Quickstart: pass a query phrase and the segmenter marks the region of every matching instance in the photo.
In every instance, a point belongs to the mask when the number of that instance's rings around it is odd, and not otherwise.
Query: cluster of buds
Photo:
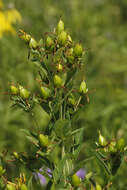
[[[40,67],[41,66],[39,73],[41,80],[41,85],[39,82],[39,92],[36,99],[42,106],[52,101],[52,110],[54,110],[56,106],[56,99],[61,96],[61,98],[66,96],[65,100],[63,103],[64,105],[66,101],[66,107],[64,111],[67,112],[70,108],[70,114],[74,113],[81,105],[85,104],[86,96],[88,96],[88,89],[86,85],[86,81],[82,80],[78,88],[74,89],[73,84],[74,77],[77,72],[83,68],[83,56],[85,53],[81,43],[74,43],[70,35],[65,29],[64,22],[60,19],[54,31],[45,33],[44,38],[39,40],[38,42],[30,35],[21,30],[20,31],[19,37],[26,43],[29,50],[29,56],[34,63]],[[16,88],[15,86],[11,86],[11,93],[13,96],[18,95],[22,98],[28,100],[31,94],[27,90],[21,87]]]
[[[16,183],[15,183],[8,181],[6,187],[7,190],[28,190],[26,183],[26,179],[24,174],[20,174],[20,177],[16,179]]]
[[[122,158],[122,156],[126,150],[125,143],[124,139],[123,138],[117,139],[119,140],[114,139],[110,141],[107,141],[105,137],[100,133],[100,130],[99,133],[98,143],[96,143],[97,147],[97,152],[99,155],[101,160],[104,160],[104,164],[106,164],[107,164],[108,172],[113,175],[115,175],[121,164]],[[105,162],[106,160],[106,163]]]

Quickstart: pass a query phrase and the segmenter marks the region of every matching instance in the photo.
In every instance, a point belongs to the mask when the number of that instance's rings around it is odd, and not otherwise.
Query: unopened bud
[[[59,34],[63,31],[64,31],[64,22],[60,19],[57,25],[56,29],[56,33]]]
[[[67,33],[64,31],[62,31],[58,36],[58,44],[64,46],[66,44],[67,40]]]
[[[86,94],[88,91],[88,89],[86,85],[86,82],[83,80],[80,85],[80,90],[79,88],[80,93]]]

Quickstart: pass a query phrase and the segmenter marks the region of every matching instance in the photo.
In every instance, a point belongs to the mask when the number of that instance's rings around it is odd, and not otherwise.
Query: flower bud
[[[24,184],[22,184],[20,188],[20,190],[28,190],[27,186]]]
[[[43,87],[40,88],[42,97],[45,99],[49,98],[51,94],[51,92],[49,88],[41,86]]]
[[[21,86],[19,86],[19,91],[20,97],[24,99],[28,99],[30,96],[30,92],[26,89]]]
[[[64,71],[63,70],[63,68],[62,63],[61,65],[60,63],[56,65],[56,68],[58,72]]]
[[[64,31],[62,31],[58,36],[58,44],[62,46],[64,46],[66,44],[67,40],[67,33]]]
[[[72,176],[72,185],[76,187],[78,187],[80,185],[81,181],[79,177],[75,174]]]
[[[73,52],[75,57],[81,57],[83,52],[83,50],[82,45],[78,43],[79,44],[76,44],[74,48],[74,52]]]
[[[109,144],[108,149],[108,151],[112,153],[113,153],[117,152],[116,143],[117,142],[113,141]]]
[[[0,165],[0,177],[5,173],[5,169],[2,168],[4,167]]]
[[[84,80],[83,80],[80,85],[80,87],[79,92],[85,94],[88,92],[88,87],[87,89],[86,84]]]
[[[31,38],[29,43],[29,47],[33,49],[36,49],[38,46],[38,44],[34,38]]]
[[[76,103],[75,97],[71,94],[68,98],[68,102],[69,104],[74,106]]]
[[[120,138],[117,142],[116,146],[118,151],[122,151],[123,150],[125,146],[125,142],[123,138]]]
[[[54,83],[54,85],[58,88],[62,86],[62,82],[63,83],[61,78],[57,75],[55,75],[53,79]]]
[[[74,59],[75,59],[73,55],[73,48],[72,48],[68,49],[68,50],[66,54],[67,61],[72,64],[74,63]]]
[[[46,44],[46,49],[49,50],[51,50],[51,52],[54,48],[54,43],[51,37],[49,35],[46,39],[45,46]]]
[[[14,95],[18,95],[19,91],[19,89],[13,85],[11,85],[10,88],[11,94]]]
[[[98,183],[96,186],[96,190],[102,190],[102,188]]]
[[[17,159],[19,159],[19,154],[17,152],[13,152],[13,156]]]
[[[99,132],[99,140],[98,141],[101,146],[106,146],[107,144],[107,142],[105,138],[101,135],[100,130]]]
[[[70,43],[72,43],[72,39],[70,35],[68,35],[67,38]]]
[[[15,186],[12,184],[7,184],[6,188],[8,189],[6,190],[16,190]]]
[[[63,31],[64,31],[64,22],[60,19],[57,25],[56,29],[56,33],[59,34]]]
[[[31,38],[31,36],[23,31],[21,30],[20,29],[20,33],[19,37],[23,40],[26,42],[24,43],[29,43],[29,42]]]
[[[41,147],[47,147],[49,143],[48,136],[46,135],[40,134],[38,138],[39,140],[39,144],[40,142]]]

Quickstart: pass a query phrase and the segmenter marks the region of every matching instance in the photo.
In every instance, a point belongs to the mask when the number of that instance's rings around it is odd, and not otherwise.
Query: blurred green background
[[[84,148],[82,151],[81,157],[90,155],[92,151],[91,147],[97,139],[98,135],[97,131],[99,128],[107,139],[124,137],[126,144],[127,144],[127,71],[127,0],[66,0],[62,1],[56,0],[9,0],[5,0],[4,3],[6,8],[15,7],[20,13],[22,17],[22,23],[14,25],[17,32],[20,28],[34,36],[37,41],[43,36],[46,31],[51,31],[56,25],[60,17],[61,16],[67,30],[71,33],[72,39],[77,41],[81,41],[86,50],[85,65],[83,75],[85,73],[87,85],[89,89],[90,102],[76,118],[76,122],[75,125],[80,125],[85,127],[84,138]],[[25,113],[18,109],[11,108],[11,103],[7,94],[9,85],[11,83],[16,84],[17,82],[24,86],[28,87],[31,91],[35,89],[36,83],[37,71],[27,59],[27,49],[23,42],[18,37],[18,35],[4,34],[2,38],[0,38],[0,118],[0,151],[7,148],[10,152],[15,150],[24,151],[30,146],[26,140],[23,133],[19,132],[21,128],[29,128],[34,127],[30,117]],[[120,189],[122,190],[127,189],[127,184],[126,165],[124,161],[120,169],[115,177],[113,178],[114,184],[111,189],[114,190]],[[105,175],[103,169],[97,165],[96,161],[87,164],[86,167],[88,171],[94,170],[97,174],[98,181],[103,184],[102,180],[99,176]],[[45,124],[46,121],[42,121],[41,126]]]

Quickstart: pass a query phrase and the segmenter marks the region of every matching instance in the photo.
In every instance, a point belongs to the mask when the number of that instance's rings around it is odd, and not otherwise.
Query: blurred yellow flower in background
[[[13,26],[13,24],[15,24],[17,22],[21,22],[22,18],[19,12],[14,8],[13,8],[6,10],[4,9],[4,5],[2,0],[0,0],[0,38],[2,37],[4,33],[9,32],[13,34],[15,34],[15,30]]]

